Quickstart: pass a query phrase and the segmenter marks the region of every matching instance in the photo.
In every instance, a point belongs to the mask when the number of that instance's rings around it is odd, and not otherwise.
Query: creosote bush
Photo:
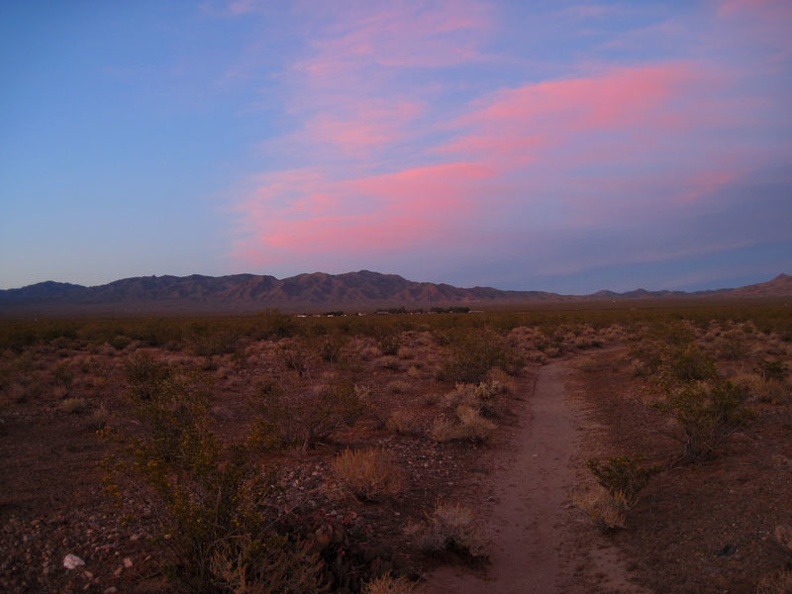
[[[135,353],[125,364],[125,372],[129,393],[134,399],[149,400],[159,393],[163,384],[168,380],[171,374],[171,369],[164,363],[155,359],[149,353]]]
[[[513,375],[519,374],[525,363],[518,351],[514,348],[499,334],[488,328],[464,328],[449,331],[439,336],[439,342],[446,345],[447,354],[441,369],[440,379],[461,383],[478,384],[486,379],[488,372],[496,367]]]
[[[747,424],[751,417],[750,411],[745,407],[747,392],[745,388],[724,380],[718,380],[713,382],[693,382],[669,391],[665,401],[657,406],[671,414],[681,429],[682,436],[678,438],[684,445],[683,458],[693,461],[709,458],[727,441],[730,436]]]
[[[313,558],[307,556],[301,540],[272,528],[278,515],[259,504],[267,499],[271,489],[264,473],[252,462],[249,451],[240,446],[224,446],[214,435],[208,409],[209,400],[205,378],[196,374],[169,374],[154,391],[146,391],[147,399],[137,399],[137,413],[145,433],[131,439],[129,446],[107,461],[108,474],[105,478],[105,487],[110,494],[122,494],[144,499],[143,504],[152,510],[159,524],[161,542],[168,553],[164,562],[166,574],[193,591],[208,592],[306,592],[321,591]],[[288,571],[263,571],[275,567],[286,567]]]
[[[260,413],[254,424],[249,443],[265,450],[272,450],[292,446],[299,446],[306,449],[326,440],[335,430],[352,425],[365,413],[366,405],[361,396],[361,390],[351,382],[341,381],[321,386],[307,386],[300,382],[291,382],[287,379],[277,384],[267,384],[262,391],[259,405]]]
[[[638,501],[640,493],[648,484],[652,477],[661,471],[660,466],[644,466],[642,457],[636,457],[623,455],[599,459],[590,459],[586,461],[586,466],[594,476],[601,487],[607,490],[610,495],[619,500],[623,499],[627,508],[633,507]]]

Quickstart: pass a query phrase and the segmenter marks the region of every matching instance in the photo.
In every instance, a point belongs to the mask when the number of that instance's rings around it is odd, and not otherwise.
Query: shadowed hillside
[[[602,291],[586,296],[574,296],[536,291],[507,291],[484,287],[461,288],[442,283],[414,282],[394,274],[384,274],[365,270],[336,275],[318,272],[281,279],[266,275],[241,274],[218,277],[195,275],[185,277],[169,276],[128,278],[93,287],[49,281],[20,288],[0,291],[0,309],[5,312],[36,311],[172,312],[246,312],[270,309],[317,311],[326,308],[370,310],[386,306],[400,306],[415,308],[448,305],[466,305],[471,307],[515,303],[550,303],[592,301],[611,301],[701,297],[728,297],[743,298],[792,296],[792,276],[782,274],[771,281],[739,288],[689,293],[678,291],[647,291],[643,289],[622,293]]]

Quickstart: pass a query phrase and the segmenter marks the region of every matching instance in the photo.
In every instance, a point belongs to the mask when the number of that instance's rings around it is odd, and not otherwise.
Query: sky
[[[51,280],[92,286],[132,276],[254,273],[285,277],[308,272],[341,273],[365,269],[402,275],[409,280],[574,294],[642,288],[692,290],[741,286],[792,272],[792,4],[787,0],[499,0],[220,0],[163,2],[159,0],[6,0],[0,3],[0,290]]]

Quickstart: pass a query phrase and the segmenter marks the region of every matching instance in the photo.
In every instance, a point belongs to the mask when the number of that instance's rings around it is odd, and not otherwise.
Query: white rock
[[[67,570],[72,570],[80,566],[85,566],[85,561],[77,555],[71,554],[67,554],[63,560],[63,565]]]

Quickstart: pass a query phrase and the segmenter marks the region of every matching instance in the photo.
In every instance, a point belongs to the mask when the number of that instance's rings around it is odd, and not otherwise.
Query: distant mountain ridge
[[[216,277],[200,275],[132,277],[93,287],[48,281],[16,289],[0,290],[0,311],[73,309],[111,311],[258,311],[266,309],[298,310],[336,307],[370,309],[387,305],[411,307],[442,305],[478,305],[523,302],[574,302],[586,300],[617,300],[707,296],[740,297],[775,297],[792,296],[792,276],[782,274],[770,281],[738,288],[696,292],[636,290],[624,293],[602,291],[589,295],[575,296],[537,291],[510,291],[484,287],[461,288],[442,283],[414,282],[397,275],[363,270],[335,275],[318,272],[280,279],[267,275],[241,274]]]

